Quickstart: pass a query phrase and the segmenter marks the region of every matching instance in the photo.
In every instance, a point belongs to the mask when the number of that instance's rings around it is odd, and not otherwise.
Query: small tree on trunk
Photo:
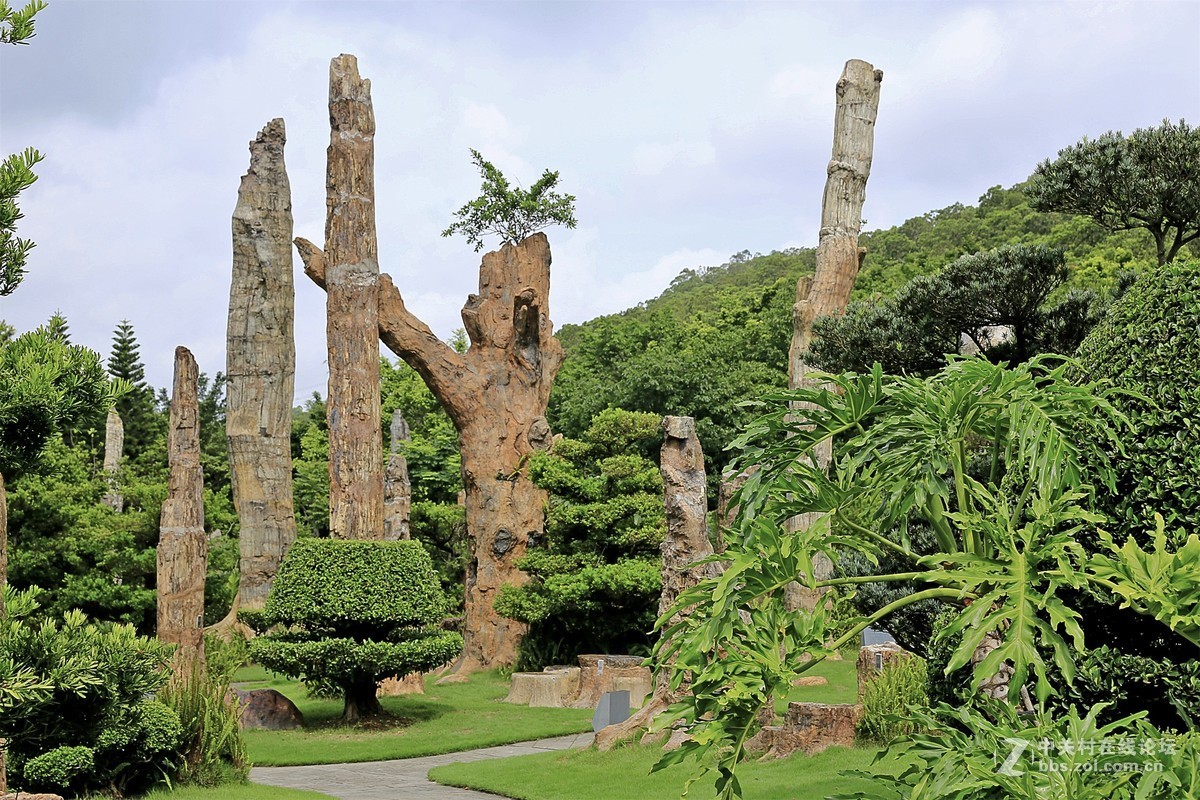
[[[514,663],[524,625],[498,616],[492,605],[500,587],[526,580],[515,564],[524,554],[529,537],[541,535],[544,493],[533,485],[523,467],[529,453],[550,446],[551,434],[545,416],[551,385],[564,356],[548,315],[550,247],[545,235],[535,232],[520,240],[507,240],[499,250],[483,255],[478,294],[471,294],[461,314],[471,347],[462,355],[438,338],[427,325],[407,310],[400,294],[387,274],[379,275],[376,310],[365,289],[356,311],[358,320],[376,319],[379,339],[421,374],[459,431],[468,533],[472,540],[473,556],[467,567],[463,655],[457,669],[462,673]],[[558,175],[548,172],[527,193],[509,189],[498,172],[478,158],[485,180],[484,196],[458,213],[467,227],[451,227],[448,232],[462,231],[477,245],[480,235],[494,231],[509,239],[554,223],[573,225],[569,196],[562,198],[551,192]],[[366,147],[346,147],[344,161],[330,159],[327,178],[330,193],[353,198],[352,210],[335,217],[332,199],[326,250],[351,236],[361,249],[356,264],[376,263],[373,194],[364,190],[373,174],[373,157]],[[332,293],[335,260],[309,241],[300,238],[295,241],[310,279]],[[366,120],[369,115],[369,82],[361,90],[347,94],[331,112],[335,125],[341,116]],[[382,459],[378,420],[371,434],[378,452],[373,455],[364,449],[355,459],[378,465]],[[501,229],[491,231],[488,218],[504,221]],[[364,493],[361,506],[376,495]],[[382,518],[382,478],[378,506]]]

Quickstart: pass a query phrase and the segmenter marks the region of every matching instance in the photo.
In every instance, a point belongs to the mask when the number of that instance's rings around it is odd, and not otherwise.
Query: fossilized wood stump
[[[667,530],[662,546],[662,590],[659,607],[660,616],[668,611],[681,593],[718,572],[716,564],[692,565],[698,560],[713,553],[708,536],[706,486],[703,453],[696,435],[694,420],[689,417],[668,416],[663,419],[664,441],[660,454],[660,469],[664,482],[664,504],[667,520]],[[653,693],[639,711],[620,724],[608,726],[597,733],[595,743],[600,750],[610,749],[614,744],[650,726],[653,719],[687,691],[686,682],[677,692],[670,689],[670,662],[657,665]]]
[[[189,670],[195,660],[204,661],[203,638],[204,589],[207,560],[207,538],[204,531],[203,478],[201,464],[197,389],[198,369],[195,359],[186,347],[178,347],[176,351],[168,437],[168,493],[161,510],[159,543],[157,550],[157,635],[160,640],[178,645],[173,664],[177,671]]]
[[[548,310],[551,253],[546,236],[538,232],[518,243],[507,243],[483,257],[479,270],[479,293],[470,295],[461,315],[470,341],[468,352],[460,355],[406,308],[400,293],[387,275],[378,277],[377,336],[420,374],[455,424],[460,438],[467,524],[473,554],[466,576],[463,655],[454,669],[460,674],[514,663],[524,625],[497,615],[492,604],[501,585],[521,585],[527,578],[516,566],[531,535],[541,535],[544,493],[534,487],[523,467],[530,452],[550,446],[551,433],[544,417],[552,383],[562,360],[562,348],[554,337]],[[334,263],[361,265],[358,322],[371,318],[368,265],[376,265],[372,175],[373,157],[365,128],[371,110],[364,81],[331,106],[335,139],[347,142],[334,160],[332,146],[327,181],[331,198],[326,253],[305,239],[295,240],[310,279],[332,293]],[[335,58],[334,71],[348,75],[352,56]],[[383,457],[362,452],[355,461],[375,464]],[[343,239],[361,248],[352,258],[334,252],[349,249]],[[361,118],[357,133],[350,132],[341,119]],[[371,436],[378,441],[378,422]],[[355,220],[355,225],[332,222]]]
[[[853,747],[857,726],[864,710],[861,705],[841,704],[789,703],[788,709],[781,724],[765,726],[747,743],[747,750],[762,753],[764,759],[785,757],[799,751],[811,755],[833,746]]]
[[[893,641],[885,643],[863,646],[860,650],[856,660],[857,682],[857,697],[861,703],[866,684],[875,679],[881,670],[889,664],[912,658],[913,654],[905,650]]]
[[[101,502],[119,513],[123,510],[123,498],[120,492],[117,478],[123,453],[124,433],[122,420],[116,410],[110,410],[107,415],[104,458],[103,467],[107,488]]]
[[[375,125],[369,82],[359,76],[355,56],[341,55],[331,61],[329,91],[330,144],[327,151],[327,210],[324,257],[327,298],[327,333],[329,376],[327,404],[330,470],[330,532],[333,537],[351,539],[378,539],[383,537],[383,486],[379,352],[379,309],[380,281],[374,203],[374,142]]]
[[[797,299],[793,309],[793,335],[789,351],[789,388],[800,388],[809,384],[810,367],[805,361],[812,336],[813,321],[819,317],[842,314],[848,304],[865,252],[858,245],[866,186],[872,162],[874,132],[883,73],[865,61],[849,60],[837,84],[832,154],[827,170],[814,276],[803,276],[797,283]],[[789,608],[814,609],[822,593],[810,591],[797,585],[788,588],[787,601]],[[827,470],[832,457],[832,444],[826,440],[817,447],[814,454],[817,466]],[[832,563],[823,555],[813,557],[817,579],[828,578],[832,571]],[[791,530],[800,530],[811,524],[817,515],[803,514],[788,522]],[[797,414],[804,415],[804,406],[796,406]]]
[[[242,177],[232,221],[233,259],[227,331],[227,399],[226,422],[233,498],[239,521],[239,587],[235,608],[262,609],[278,566],[296,536],[292,486],[291,421],[295,368],[294,321],[294,289],[291,247],[293,227],[290,185],[284,164],[285,130],[282,118],[270,121],[250,144],[250,170]]]
[[[388,540],[401,540],[410,539],[411,487],[406,457],[403,449],[405,444],[410,438],[409,426],[398,408],[393,413],[390,431],[390,452],[385,473],[384,490],[384,538]]]

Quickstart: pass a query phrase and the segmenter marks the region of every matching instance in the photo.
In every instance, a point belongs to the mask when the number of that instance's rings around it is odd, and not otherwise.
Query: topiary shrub
[[[454,659],[462,650],[462,636],[439,628],[446,605],[434,567],[423,546],[417,541],[384,542],[319,539],[298,539],[279,568],[264,610],[264,623],[280,628],[250,642],[251,658],[272,671],[299,678],[309,685],[338,687],[344,698],[343,721],[350,722],[382,713],[376,693],[380,680],[435,668]]]
[[[15,787],[71,794],[100,790],[121,794],[142,790],[170,775],[177,763],[181,729],[179,718],[172,710],[150,698],[166,682],[172,646],[136,634],[131,625],[95,626],[80,611],[68,612],[62,620],[33,621],[36,604],[31,595],[7,592],[9,615],[0,620],[0,676],[6,687],[14,677],[19,693],[0,692],[0,737],[8,740],[10,781]]]
[[[1113,459],[1117,480],[1115,491],[1101,490],[1100,503],[1120,538],[1133,533],[1146,545],[1155,527],[1154,513],[1163,514],[1167,530],[1186,534],[1200,529],[1200,427],[1195,423],[1200,416],[1200,260],[1171,263],[1143,274],[1111,308],[1079,348],[1077,356],[1083,380],[1105,380],[1134,394],[1110,398],[1130,419],[1132,428],[1125,442],[1125,453]]]

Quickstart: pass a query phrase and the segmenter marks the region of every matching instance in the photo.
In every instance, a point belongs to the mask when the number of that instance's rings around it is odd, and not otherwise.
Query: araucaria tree
[[[266,603],[263,623],[281,627],[250,642],[254,660],[271,670],[303,679],[311,688],[340,691],[344,697],[343,721],[350,722],[382,713],[376,689],[381,679],[431,670],[454,659],[462,649],[461,635],[439,629],[444,611],[444,597],[431,561],[420,542],[413,541],[364,541],[302,538],[294,544],[280,567]]]
[[[468,533],[472,540],[473,556],[467,570],[464,627],[465,644],[459,672],[514,663],[523,624],[498,616],[493,607],[498,588],[526,580],[515,563],[524,556],[529,538],[541,536],[544,493],[533,485],[524,468],[530,452],[547,448],[552,438],[545,416],[551,385],[564,357],[548,316],[550,249],[545,234],[535,233],[520,241],[505,241],[499,250],[483,255],[479,293],[470,295],[461,315],[471,345],[466,353],[456,352],[407,309],[399,292],[387,274],[378,275],[378,333],[385,345],[421,374],[459,431]],[[359,193],[353,214],[329,215],[327,243],[358,235],[363,248],[375,245],[374,207],[370,195]],[[332,193],[373,173],[373,156],[367,148],[350,148],[343,163],[330,161],[327,183]],[[498,209],[504,237],[545,225],[546,209],[517,202]],[[335,265],[326,254],[306,239],[295,240],[309,277],[324,289]],[[331,118],[368,120],[370,116],[369,82],[363,80],[361,90],[331,103]],[[344,139],[366,136],[350,127],[341,132]],[[532,228],[521,223],[527,219],[537,223]],[[375,259],[373,248],[363,262]],[[567,222],[560,214],[549,221]]]
[[[1041,162],[1025,188],[1037,210],[1084,214],[1108,230],[1145,229],[1154,237],[1159,265],[1172,261],[1183,246],[1200,237],[1200,129],[1192,128],[1183,119],[1176,125],[1165,119],[1158,128],[1137,129],[1127,137],[1111,130],[1094,140],[1085,139],[1059,152],[1057,160]]]

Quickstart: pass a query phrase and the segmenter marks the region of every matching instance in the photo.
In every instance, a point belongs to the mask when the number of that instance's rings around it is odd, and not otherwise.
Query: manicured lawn
[[[776,711],[781,714],[786,710],[788,702],[815,702],[832,704],[857,703],[857,674],[855,658],[856,653],[840,661],[826,660],[819,663],[803,674],[807,676],[824,676],[828,681],[827,685],[794,687],[785,698],[776,699]]]
[[[174,790],[160,789],[143,796],[142,800],[327,800],[332,796],[315,792],[245,783],[210,788],[200,787],[181,787]]]
[[[395,718],[382,725],[351,727],[339,725],[342,701],[309,698],[301,683],[273,677],[256,666],[240,671],[235,680],[247,688],[271,687],[290,697],[305,716],[305,728],[292,731],[245,731],[249,759],[257,766],[279,766],[384,760],[439,754],[581,732],[590,730],[591,710],[532,708],[499,702],[508,692],[508,680],[493,672],[474,675],[468,683],[436,686],[433,680],[426,680],[426,694],[381,698],[381,705]]]
[[[677,765],[649,775],[649,771],[663,751],[654,747],[630,746],[603,753],[592,750],[547,753],[492,761],[453,764],[432,770],[429,778],[443,784],[470,788],[524,800],[678,800],[686,781],[693,775],[694,764]],[[869,770],[875,750],[832,748],[809,758],[800,753],[784,760],[745,764],[738,772],[746,800],[817,800],[833,793],[868,789],[869,781],[838,775],[841,771],[851,769]],[[697,798],[713,797],[713,781],[695,783],[689,796]]]

